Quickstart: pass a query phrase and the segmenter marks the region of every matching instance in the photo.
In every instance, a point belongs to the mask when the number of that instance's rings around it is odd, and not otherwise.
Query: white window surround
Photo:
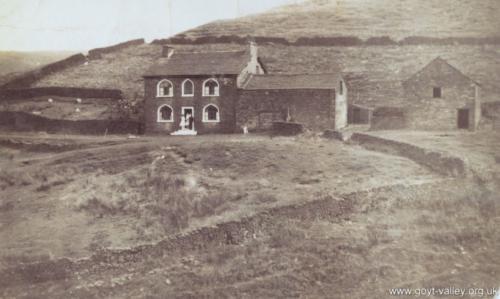
[[[157,112],[157,122],[162,123],[170,122],[174,122],[174,111],[170,105],[164,104],[160,106],[159,105]],[[161,114],[161,110],[163,107],[167,107],[170,108],[171,112],[171,116],[169,120],[165,120],[163,119]]]
[[[220,86],[218,82],[215,78],[210,78],[203,81],[202,88],[202,95],[205,97],[214,96],[218,96],[220,95],[219,88],[220,90]],[[206,83],[211,82],[211,81],[216,83],[218,85],[215,87],[214,94],[209,94],[208,90],[206,86]]]
[[[157,92],[156,96],[159,97],[173,97],[174,91],[174,86],[170,80],[164,79],[160,81],[159,81],[157,85]],[[171,84],[170,94],[166,95],[165,96],[161,90],[161,86],[163,83],[167,83],[167,82]]]
[[[205,122],[209,122],[216,123],[220,122],[220,110],[218,106],[214,104],[207,104],[203,109],[202,121]],[[215,120],[209,120],[208,117],[208,113],[207,108],[209,107],[211,106],[217,109],[216,118]]]
[[[189,79],[185,79],[182,83],[182,97],[193,97],[194,95],[194,83],[193,81]],[[185,93],[185,84],[188,83],[189,81],[192,85],[192,92],[189,94]]]

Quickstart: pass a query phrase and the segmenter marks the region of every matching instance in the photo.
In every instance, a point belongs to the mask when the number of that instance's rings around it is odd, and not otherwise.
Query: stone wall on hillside
[[[132,40],[114,45],[112,46],[93,49],[88,51],[88,58],[91,59],[101,59],[103,54],[109,53],[121,50],[131,46],[140,45],[144,44],[146,40],[142,39],[134,39],[136,40]]]
[[[388,139],[363,133],[355,133],[351,135],[351,140],[370,150],[391,154],[408,158],[421,165],[425,166],[434,171],[443,175],[455,177],[468,177],[470,171],[466,163],[462,158],[439,152],[403,142]]]
[[[14,89],[0,89],[0,100],[21,100],[44,96],[59,96],[64,97],[87,98],[119,99],[123,98],[122,92],[117,89],[104,89],[86,88],[64,87],[38,87],[34,88]]]
[[[76,54],[62,60],[49,64],[38,69],[21,74],[15,77],[4,84],[0,88],[1,89],[27,88],[37,81],[44,77],[71,67],[83,64],[87,61],[87,57],[82,54]]]
[[[80,134],[98,135],[111,134],[137,134],[142,132],[141,125],[139,122],[119,120],[73,120],[51,119],[23,112],[5,111],[0,111],[0,129],[10,131],[38,132],[57,133]]]

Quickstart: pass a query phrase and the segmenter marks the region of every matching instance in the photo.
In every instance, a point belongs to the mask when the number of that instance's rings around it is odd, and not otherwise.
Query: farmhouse
[[[245,51],[201,52],[175,52],[166,46],[164,53],[165,60],[149,69],[144,76],[145,86],[145,133],[169,133],[175,135],[195,135],[199,133],[226,133],[241,132],[245,127],[250,130],[260,130],[269,128],[273,121],[295,121],[313,129],[341,128],[347,125],[347,87],[340,74],[321,74],[267,75],[265,66],[258,57],[258,47],[251,42],[249,48]]]
[[[152,67],[145,75],[145,133],[161,133],[185,135],[195,135],[199,133],[225,133],[242,132],[244,128],[255,131],[269,129],[274,122],[297,122],[312,130],[341,129],[354,124],[364,124],[373,129],[398,129],[443,130],[461,129],[476,130],[481,116],[480,91],[479,84],[439,57],[405,80],[393,82],[384,89],[373,89],[376,101],[368,102],[358,95],[348,99],[348,89],[357,90],[339,73],[309,74],[267,74],[265,66],[259,58],[256,43],[251,43],[246,51],[200,52],[175,52],[167,45],[164,50],[164,60]]]

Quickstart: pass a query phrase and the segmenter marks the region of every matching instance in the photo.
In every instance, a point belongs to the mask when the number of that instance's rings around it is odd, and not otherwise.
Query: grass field
[[[480,179],[443,177],[405,158],[366,150],[354,144],[347,144],[311,136],[292,138],[270,138],[266,136],[201,136],[193,138],[171,138],[145,137],[137,139],[34,135],[28,136],[2,135],[0,139],[0,253],[0,297],[77,298],[179,298],[194,297],[287,298],[299,296],[345,298],[386,298],[390,288],[442,287],[446,286],[496,288],[500,272],[497,249],[500,243],[496,227],[500,213],[499,196],[500,182],[495,181],[500,171],[495,149],[500,137],[495,134],[457,134],[443,137],[407,132],[387,136],[456,154],[474,153],[471,167],[478,172],[493,174]],[[154,255],[145,252],[137,258],[88,264],[77,263],[68,270],[51,267],[58,275],[42,278],[34,274],[37,270],[22,275],[23,263],[50,263],[64,257],[74,260],[95,254],[104,248],[136,248],[141,244],[155,244],[165,238],[222,223],[239,223],[243,219],[254,222],[255,231],[227,244],[207,243],[200,247]],[[271,208],[281,212],[267,213]]]
[[[209,138],[201,143],[197,140],[167,139],[160,141],[124,141],[109,145],[101,145],[103,141],[81,144],[77,150],[74,144],[66,145],[62,140],[59,147],[47,147],[54,141],[41,139],[26,149],[22,143],[6,144],[11,147],[3,150],[3,166],[0,175],[5,221],[0,237],[8,241],[2,243],[2,253],[8,255],[35,252],[40,255],[78,257],[90,254],[93,245],[106,244],[115,247],[125,247],[162,239],[164,235],[239,218],[272,206],[313,199],[323,194],[332,192],[340,194],[392,184],[431,181],[436,176],[412,162],[363,150],[323,140],[300,140],[257,138],[257,140],[241,138],[226,141],[216,142]],[[178,209],[164,219],[159,219],[174,206]],[[45,243],[50,239],[53,246]],[[103,238],[94,240],[96,235]],[[390,170],[398,169],[398,173]]]

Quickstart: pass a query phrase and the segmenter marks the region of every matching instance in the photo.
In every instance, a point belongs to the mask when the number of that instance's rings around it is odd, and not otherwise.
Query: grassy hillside
[[[27,71],[41,66],[47,64],[60,60],[69,56],[74,53],[65,51],[59,52],[26,52],[4,51],[0,51],[0,77],[10,73]]]
[[[131,103],[137,99],[141,100],[143,95],[143,83],[142,76],[150,66],[154,64],[161,56],[161,46],[145,44],[130,47],[117,51],[111,53],[103,54],[102,58],[91,60],[86,64],[72,67],[44,78],[33,85],[38,86],[62,86],[75,87],[106,88],[121,89]]]
[[[309,1],[276,9],[263,14],[207,24],[184,33],[186,37],[202,37],[228,35],[274,37],[284,37],[291,40],[303,37],[320,36],[353,36],[364,39],[386,35],[396,40],[411,36],[440,37],[500,37],[500,2],[493,0],[476,1],[468,0],[460,1],[452,0],[436,1],[384,0],[370,1],[366,0],[336,1],[320,1]],[[260,45],[260,55],[270,73],[314,73],[342,71],[349,80],[351,99],[355,102],[371,106],[399,105],[402,101],[400,82],[410,76],[439,55],[483,85],[483,101],[500,101],[500,45],[470,45],[466,44],[432,45],[337,46],[290,46],[268,43]],[[143,83],[142,76],[149,67],[157,62],[161,55],[161,45],[143,43],[104,54],[99,58],[41,79],[33,86],[63,86],[97,88],[117,88],[123,91],[127,100],[140,103],[143,98]],[[173,45],[177,51],[214,49],[218,50],[241,49],[243,45],[227,44]]]
[[[424,1],[404,0],[309,0],[304,3],[286,6],[271,11],[267,13],[226,21],[218,21],[201,26],[185,33],[189,37],[197,37],[209,35],[238,35],[242,36],[251,35],[284,37],[291,40],[307,36],[346,36],[350,35],[365,38],[376,36],[388,36],[398,40],[408,36],[449,37],[474,37],[499,36],[500,22],[500,2],[496,0],[485,0],[481,1],[469,0],[428,0]]]
[[[484,99],[488,101],[500,100],[500,89],[498,85],[500,78],[500,46],[482,46],[464,45],[458,46],[383,46],[361,47],[302,47],[275,45],[261,45],[258,52],[270,73],[311,73],[332,72],[340,70],[347,74],[351,85],[351,98],[357,102],[374,106],[399,104],[401,100],[399,86],[399,82],[407,78],[438,56],[442,57],[471,77],[483,84]],[[92,60],[89,64],[71,68],[43,79],[34,85],[39,86],[67,86],[97,88],[118,88],[123,90],[130,101],[141,101],[143,96],[143,85],[142,76],[146,69],[158,61],[161,51],[161,46],[146,44],[127,48],[117,52],[104,55],[102,59]],[[243,46],[232,44],[191,45],[174,45],[177,51],[241,49]]]

